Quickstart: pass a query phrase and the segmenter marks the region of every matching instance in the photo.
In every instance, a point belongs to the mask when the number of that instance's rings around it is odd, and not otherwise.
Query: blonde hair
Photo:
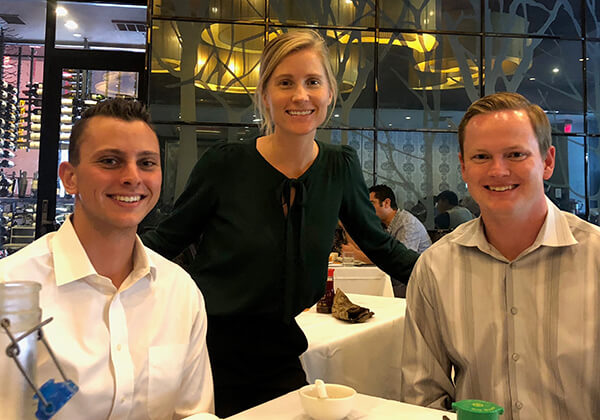
[[[332,97],[331,109],[328,118],[329,119],[332,113],[336,103],[338,92],[337,82],[330,62],[328,50],[324,40],[319,33],[313,30],[299,30],[296,31],[284,33],[270,40],[266,45],[260,59],[260,66],[259,79],[254,97],[254,102],[256,113],[262,120],[260,128],[265,135],[269,135],[273,133],[273,123],[271,116],[264,103],[263,98],[269,80],[277,66],[290,54],[301,50],[308,49],[315,51],[321,60]]]
[[[517,93],[505,92],[500,92],[485,96],[476,101],[468,108],[459,125],[458,130],[459,145],[461,154],[464,155],[465,130],[468,123],[472,118],[478,115],[501,111],[512,110],[524,110],[528,116],[534,132],[536,136],[541,156],[544,157],[546,153],[552,144],[551,129],[550,123],[544,111],[537,105],[533,104],[523,96]]]

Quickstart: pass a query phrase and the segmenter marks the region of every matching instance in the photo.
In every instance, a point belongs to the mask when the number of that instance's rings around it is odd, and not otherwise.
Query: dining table
[[[309,383],[313,383],[317,379],[321,379],[328,383],[336,383],[350,386],[360,393],[390,399],[400,400],[400,374],[402,345],[406,304],[405,299],[369,295],[347,294],[348,298],[355,304],[369,308],[375,315],[363,323],[351,323],[334,318],[331,314],[318,313],[314,306],[296,317],[297,322],[307,338],[308,348],[301,356],[301,361]]]
[[[417,406],[358,393],[355,397],[352,410],[343,420],[445,420],[444,417],[449,420],[456,420],[456,414],[439,410]],[[299,392],[295,390],[277,398],[227,418],[229,420],[311,420],[302,407],[300,399]]]
[[[345,266],[341,264],[330,264],[328,267],[334,269],[334,288],[339,288],[346,293],[351,293],[390,297],[394,297],[394,293],[390,276],[374,265],[369,265],[360,263],[356,263],[350,266]]]

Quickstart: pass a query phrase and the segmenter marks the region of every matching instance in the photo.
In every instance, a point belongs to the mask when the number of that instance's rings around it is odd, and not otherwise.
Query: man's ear
[[[550,146],[548,150],[544,159],[544,168],[543,179],[546,180],[550,179],[554,171],[556,155],[556,151],[554,146]]]
[[[59,167],[58,173],[67,193],[72,195],[77,194],[78,190],[77,185],[77,177],[75,167],[69,162],[65,161],[60,164]]]
[[[391,208],[391,199],[389,198],[387,198],[382,202],[383,206],[383,207],[390,208]]]

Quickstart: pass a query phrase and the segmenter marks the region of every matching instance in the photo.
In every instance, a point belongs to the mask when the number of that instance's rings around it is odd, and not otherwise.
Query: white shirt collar
[[[545,197],[548,209],[545,220],[534,242],[529,248],[522,252],[519,258],[531,252],[541,246],[560,247],[573,245],[578,243],[572,233],[567,219],[562,215],[561,211],[552,201]],[[450,240],[462,246],[471,247],[477,247],[483,252],[487,253],[495,257],[498,257],[499,252],[488,242],[484,230],[483,221],[480,217],[472,221],[464,224],[462,229]],[[499,259],[506,259],[502,257]]]
[[[57,287],[75,281],[85,279],[91,276],[95,277],[99,276],[88,257],[76,233],[69,216],[53,237],[50,245],[52,251]],[[133,269],[123,284],[122,289],[130,286],[148,274],[151,281],[156,281],[156,265],[139,238],[136,234],[133,257]]]

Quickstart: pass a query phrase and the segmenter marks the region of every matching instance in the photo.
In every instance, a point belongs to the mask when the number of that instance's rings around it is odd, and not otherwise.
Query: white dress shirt
[[[405,402],[439,408],[449,408],[450,402],[465,399],[480,399],[494,402],[504,407],[506,420],[580,420],[597,418],[600,408],[600,228],[560,210],[547,199],[548,209],[546,219],[534,243],[510,262],[486,240],[481,218],[465,223],[430,247],[418,260],[409,282],[402,366],[402,397]]]
[[[53,316],[53,321],[44,327],[44,333],[67,376],[79,386],[79,392],[52,418],[57,420],[178,419],[200,412],[213,412],[213,389],[211,372],[205,340],[207,325],[203,296],[185,270],[147,248],[136,238],[133,270],[117,291],[109,278],[97,274],[78,238],[69,219],[57,231],[44,236],[18,252],[0,261],[0,281],[35,281],[41,283],[40,302],[43,320]],[[50,378],[62,379],[44,348],[39,345],[37,381],[40,385]]]

